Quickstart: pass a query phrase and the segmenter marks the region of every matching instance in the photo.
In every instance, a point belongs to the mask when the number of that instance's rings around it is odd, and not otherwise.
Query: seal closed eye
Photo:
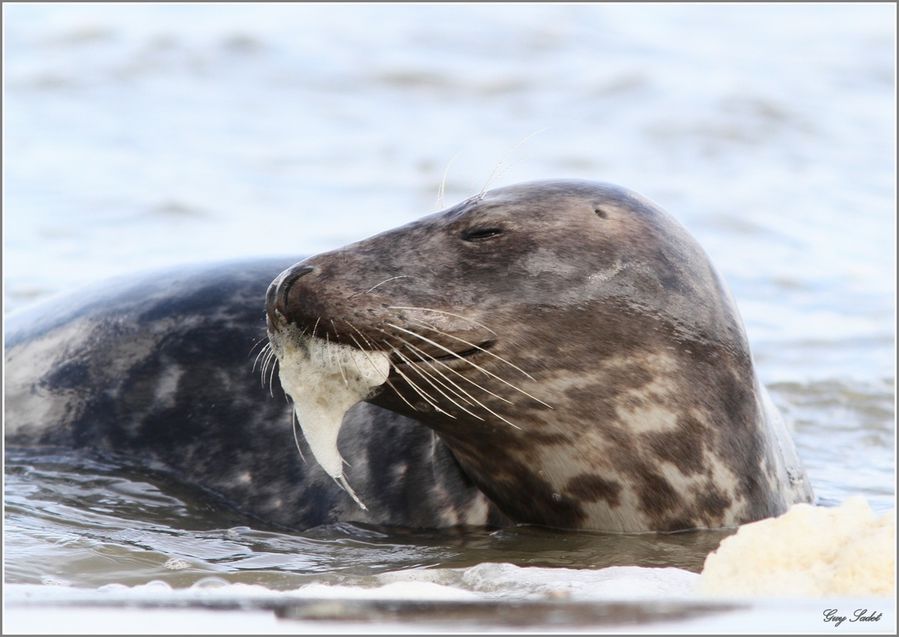
[[[650,201],[616,185],[555,179],[495,189],[450,209],[291,266],[288,260],[229,263],[131,278],[8,317],[6,348],[7,447],[65,445],[167,470],[267,522],[299,529],[344,520],[417,527],[522,523],[613,531],[664,531],[731,526],[781,513],[794,502],[811,500],[812,492],[782,422],[758,380],[741,320],[724,284],[700,247],[676,221]],[[309,462],[298,457],[290,427],[292,409],[280,399],[278,361],[285,389],[296,398],[308,441],[296,438]],[[331,397],[346,415],[314,424],[308,415],[318,400]],[[270,342],[260,353],[264,390],[247,354],[267,332]],[[295,365],[289,351],[310,351],[307,367]]]
[[[485,228],[483,229],[474,229],[465,232],[462,237],[464,241],[474,242],[483,241],[495,238],[502,234],[502,230],[498,228]]]

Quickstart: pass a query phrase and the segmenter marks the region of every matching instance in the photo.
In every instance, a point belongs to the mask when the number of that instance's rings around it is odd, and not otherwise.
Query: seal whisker
[[[422,411],[414,406],[396,387],[388,378],[385,382],[403,402],[415,411]]]
[[[441,383],[430,373],[421,367],[414,361],[404,354],[400,348],[395,348],[391,351],[398,356],[405,364],[430,385],[441,395],[451,401],[453,405],[457,405],[456,400],[444,393],[441,388],[446,386]]]
[[[268,366],[272,359],[275,355],[272,349],[269,349],[266,354],[263,360],[260,370],[260,386],[264,388],[265,384],[265,380],[266,372]]]
[[[263,367],[263,379],[268,374],[269,370],[274,364],[277,358],[273,351],[271,351],[265,362],[265,364]]]
[[[405,404],[415,411],[419,411],[393,384],[388,378],[385,382]],[[356,345],[359,350],[362,351],[366,358],[376,372],[378,369],[366,351],[354,336],[350,335],[350,337]],[[344,320],[347,324],[359,334],[373,350],[376,349],[372,345],[357,328],[348,321]]]
[[[257,365],[261,356],[267,351],[270,346],[270,343],[266,343],[256,356],[253,363],[251,370],[255,372],[256,365]]]
[[[443,413],[455,419],[455,416],[445,411],[437,405],[433,398],[423,390],[405,374],[394,365],[394,369],[411,387],[417,393],[430,405],[438,412]]]
[[[505,422],[514,428],[520,430],[521,428],[485,405],[472,396],[431,365],[431,360],[424,352],[401,337],[394,335],[393,336],[404,342],[406,346],[416,351],[420,359],[431,367],[436,372],[462,392],[479,406],[492,415]],[[482,387],[439,361],[436,361],[445,367],[486,392],[511,405],[512,403],[506,399]],[[483,418],[474,414],[453,401],[462,410],[476,418],[483,421]],[[405,361],[414,367],[416,365],[401,355],[400,355]]]
[[[471,347],[487,354],[508,365],[526,376],[530,379],[536,381],[536,379],[524,370],[502,357],[484,348],[459,337],[441,330],[430,324],[413,320],[412,322],[416,324],[458,341]]]
[[[372,360],[367,351],[351,333],[349,336],[357,347],[364,355],[374,370],[378,369]],[[372,350],[375,350],[375,348],[354,325],[345,319],[344,322],[352,329],[358,333],[361,338],[363,338]]]
[[[359,335],[372,351],[377,350],[377,349],[366,337],[363,333],[350,322],[344,318],[344,322]],[[359,343],[359,342],[353,339],[357,346],[360,350],[365,351],[365,350]]]
[[[299,429],[299,424],[295,409],[291,407],[291,421],[294,439],[297,450],[305,465],[307,462],[303,453],[299,442],[297,430]]]
[[[248,357],[253,355],[254,350],[261,344],[268,342],[268,337],[269,336],[265,335],[259,339],[253,344],[248,353]]]
[[[412,389],[437,411],[445,414],[455,419],[455,417],[441,409],[434,399],[426,392],[420,388],[420,387],[398,368],[395,364],[392,368],[409,384]],[[396,348],[390,348],[392,352],[396,353]]]
[[[379,371],[377,367],[371,359],[366,350],[362,348],[358,341],[351,334],[350,336],[351,340],[355,343],[357,347],[364,355],[371,366],[375,371]]]
[[[385,382],[403,402],[415,411],[422,411],[422,410],[413,405],[397,387],[388,378]],[[386,351],[390,349],[390,346],[386,343],[379,342],[381,346],[381,351]],[[360,332],[360,335],[370,346],[371,344]],[[390,366],[395,370],[395,364]]]
[[[266,374],[268,374],[268,379],[271,398],[273,396],[273,379],[276,367],[280,361],[275,353],[273,348],[270,348],[270,353],[266,360],[265,365],[264,363],[262,372],[263,380],[263,388]]]
[[[338,368],[341,375],[345,384],[345,386],[349,387],[349,383],[344,370],[343,363],[341,359],[343,357],[339,356],[337,358]],[[339,342],[339,335],[335,326],[333,319],[329,319],[334,330],[335,336],[335,342]]]
[[[465,393],[475,401],[475,403],[488,412],[492,415],[506,423],[516,429],[521,430],[521,428],[510,421],[504,417],[492,410],[488,407],[476,399],[465,392]],[[471,412],[456,403],[460,408],[468,414],[473,416],[479,420],[485,420],[483,418],[471,413]],[[414,366],[414,364],[403,357],[410,365]],[[428,362],[427,359],[423,359],[424,362]],[[508,400],[504,402],[508,402],[511,404]],[[459,387],[460,391],[465,391],[460,389]],[[487,393],[492,393],[491,391]]]
[[[426,370],[422,369],[412,361],[401,353],[399,349],[392,350],[405,362],[409,365],[410,369],[414,370],[419,376],[429,384],[440,394],[452,403],[452,404],[473,417],[478,417],[457,402],[458,401],[448,395],[434,383],[438,382],[432,375],[428,374]]]
[[[503,418],[495,413],[462,389],[433,366],[428,359],[423,358],[422,361],[430,367],[435,372],[439,374],[450,384],[458,389],[455,391],[446,385],[441,384],[458,396],[463,400],[470,405],[475,404],[500,418]],[[484,421],[483,417],[477,415],[465,408],[454,400],[453,402],[466,413],[479,420]],[[408,361],[411,366],[418,366],[414,362]],[[469,400],[463,397],[460,392],[472,400]],[[433,379],[437,382],[441,382],[435,378]]]
[[[448,172],[452,164],[462,151],[460,150],[454,154],[446,164],[438,190],[437,199],[437,210],[442,210],[445,206],[444,200],[446,181],[447,183]]]
[[[426,311],[436,313],[443,314],[464,320],[488,331],[495,336],[499,336],[497,333],[482,323],[461,315],[452,313],[447,311],[421,307],[397,306],[388,306],[387,309],[404,310],[413,310]]]
[[[340,488],[341,488],[348,494],[349,494],[356,504],[364,511],[368,511],[368,509],[349,484],[345,477],[341,474],[333,478]]]
[[[388,378],[385,382],[403,402],[415,411],[422,411],[415,407],[398,389]],[[378,350],[366,336],[354,325],[344,318],[344,322],[359,335],[372,351]],[[366,351],[355,338],[351,336],[351,337],[358,348],[365,353],[366,357],[374,368],[378,369],[371,360]],[[381,343],[382,346],[386,346],[386,349],[390,349],[385,343]],[[383,347],[379,349],[385,349]]]
[[[552,406],[539,399],[522,389],[516,386],[490,371],[450,350],[450,349],[426,337],[411,330],[387,322],[387,325],[394,328],[414,336],[437,347],[460,360],[464,361],[481,372],[490,376],[532,399],[552,410]]]
[[[275,355],[275,349],[270,343],[268,347],[267,346],[268,353],[263,360],[264,362],[263,367],[270,363],[272,359]]]
[[[443,383],[431,374],[432,379],[446,389],[454,394],[459,399],[471,406],[477,405],[484,406],[474,399],[470,400],[465,397],[464,391],[458,390],[454,390],[451,385],[456,385],[444,376],[444,378],[450,385]],[[454,398],[448,397],[453,403],[466,413],[479,420],[485,419],[464,407]],[[414,368],[420,368],[419,364],[413,361],[407,363]],[[441,373],[437,370],[426,361],[423,361],[431,367],[432,372]]]
[[[269,352],[267,348],[264,348],[260,353],[262,359],[260,365],[260,373],[262,378],[264,375],[264,371],[265,365],[269,355]],[[255,364],[254,362],[254,372],[255,370]]]
[[[487,180],[477,197],[482,198],[495,179],[501,175],[501,169],[505,169],[509,162],[508,160],[510,156],[528,141],[535,136],[547,130],[547,126],[531,133],[516,143],[496,165]]]
[[[441,384],[454,393],[460,399],[472,406],[477,402],[471,397],[466,398],[466,393],[460,388],[450,379],[438,369],[434,365],[431,360],[426,354],[404,339],[399,339],[402,340],[406,348],[419,359],[414,363],[417,364],[420,362],[425,364],[431,369],[433,373],[439,374],[447,383],[457,388],[456,391],[442,383]]]
[[[321,317],[317,317],[315,323],[314,323],[311,335],[312,338],[315,338],[316,330],[319,323],[321,319]]]
[[[371,292],[382,285],[389,282],[397,279],[406,278],[413,278],[408,275],[398,275],[396,276],[390,277],[378,283],[367,290],[363,292],[357,292],[349,296],[348,299],[351,299],[362,294],[366,294]]]
[[[514,404],[510,400],[498,395],[458,372],[441,361],[429,358],[426,353],[405,340],[404,343],[418,353],[420,359],[430,365],[435,362],[447,369],[476,387],[482,391],[510,405]],[[447,381],[451,383],[478,405],[489,411],[487,407],[443,374],[441,374]],[[435,367],[435,371],[439,372]]]
[[[272,398],[274,397],[273,392],[273,382],[275,371],[277,367],[279,362],[277,358],[278,357],[274,357],[271,367],[269,378],[269,385],[270,395]]]
[[[494,393],[482,385],[469,378],[457,370],[454,369],[442,361],[431,356],[421,348],[417,347],[401,336],[395,334],[391,334],[392,337],[400,340],[410,349],[416,353],[421,361],[427,363],[433,367],[433,363],[436,363],[448,371],[454,374],[471,385],[473,385],[482,391],[511,406],[512,401],[499,395]],[[480,404],[477,399],[444,375],[447,381],[452,383],[462,392],[477,404]]]

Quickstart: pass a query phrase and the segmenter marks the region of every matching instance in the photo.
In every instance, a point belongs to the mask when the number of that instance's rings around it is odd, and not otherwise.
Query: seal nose
[[[266,298],[266,303],[270,315],[275,308],[285,316],[287,305],[289,292],[295,283],[304,276],[315,270],[314,266],[297,264],[282,272],[268,288]]]

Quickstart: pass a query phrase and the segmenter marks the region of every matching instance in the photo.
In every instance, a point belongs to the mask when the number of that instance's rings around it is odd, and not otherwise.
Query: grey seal
[[[735,304],[702,249],[676,221],[651,202],[619,186],[578,180],[555,180],[498,188],[402,227],[286,267],[287,261],[218,265],[192,272],[175,271],[82,296],[71,306],[49,304],[7,324],[7,444],[77,446],[167,470],[263,520],[297,529],[341,520],[419,527],[524,523],[619,532],[662,531],[733,526],[784,512],[793,503],[813,498],[788,432],[757,378],[744,329]],[[316,339],[391,356],[389,382],[347,413],[338,440],[350,481],[368,508],[364,510],[312,461],[304,462],[293,447],[289,405],[260,388],[247,354],[267,330],[274,355],[288,339]],[[278,375],[268,368],[275,396],[279,396]]]

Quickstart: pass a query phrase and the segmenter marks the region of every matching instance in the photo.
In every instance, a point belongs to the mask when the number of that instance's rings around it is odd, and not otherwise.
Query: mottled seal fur
[[[265,337],[264,297],[271,280],[295,259],[291,258],[228,262],[187,267],[123,278],[54,298],[6,317],[5,343],[5,434],[7,451],[36,447],[77,448],[132,469],[143,467],[169,474],[183,483],[201,486],[226,505],[278,527],[301,529],[347,520],[420,528],[508,523],[461,471],[455,459],[431,431],[402,416],[367,403],[358,404],[346,416],[339,447],[353,465],[348,476],[370,509],[366,516],[316,463],[301,438],[306,463],[297,451],[290,425],[290,410],[275,376],[263,386],[252,362]]]
[[[7,324],[7,445],[60,444],[136,458],[203,486],[252,515],[297,529],[342,520],[422,527],[520,522],[624,532],[731,526],[781,513],[793,502],[811,500],[812,493],[789,436],[757,378],[745,333],[734,303],[703,251],[681,226],[654,204],[627,190],[606,184],[571,180],[529,183],[490,191],[408,225],[288,267],[286,262],[238,263],[132,281],[66,307],[51,303]],[[274,379],[274,401],[250,368],[249,350],[265,334],[265,320],[275,353],[283,338],[319,338],[362,349],[388,351],[393,363],[389,384],[347,414],[339,441],[349,480],[369,509],[365,513],[312,461],[304,463],[293,448],[288,409]]]

